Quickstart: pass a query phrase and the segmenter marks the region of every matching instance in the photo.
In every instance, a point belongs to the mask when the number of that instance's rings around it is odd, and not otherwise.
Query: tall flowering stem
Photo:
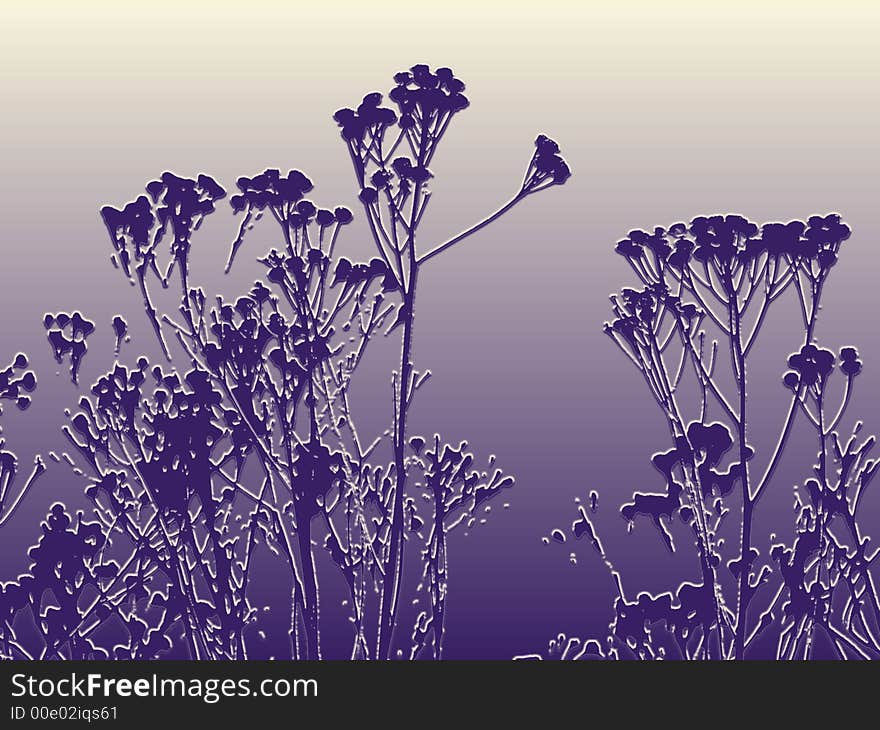
[[[550,643],[550,655],[565,659],[606,658],[744,659],[750,654],[766,658],[771,645],[776,659],[842,658],[880,657],[880,601],[871,568],[880,551],[871,551],[858,509],[879,465],[870,455],[876,439],[860,437],[861,422],[845,440],[839,430],[851,407],[855,380],[863,368],[855,347],[843,347],[838,354],[816,345],[815,331],[824,288],[851,229],[835,213],[799,221],[758,225],[736,215],[703,216],[665,228],[632,231],[616,245],[641,284],[611,297],[613,317],[604,330],[638,371],[665,417],[674,446],[651,459],[667,485],[664,493],[637,493],[620,510],[630,529],[640,517],[650,519],[670,551],[676,550],[677,521],[685,525],[696,549],[699,579],[682,581],[675,589],[655,595],[641,592],[633,599],[597,536],[593,522],[598,500],[595,491],[570,528],[575,540],[587,538],[613,575],[617,595],[607,645],[560,635]],[[747,408],[758,371],[749,362],[770,309],[785,293],[795,300],[803,329],[800,349],[790,356],[783,381],[792,398],[777,439],[768,448],[752,442]],[[799,415],[816,432],[817,458],[803,487],[796,491],[794,537],[790,544],[780,537],[786,528],[775,525],[763,555],[754,528],[755,510],[771,487]],[[566,532],[556,529],[556,542],[565,542]],[[764,462],[763,472],[753,470],[758,459]],[[726,547],[733,532],[735,549]],[[838,370],[844,383],[834,384]]]
[[[753,511],[772,475],[790,433],[797,399],[795,395],[776,448],[770,456],[765,476],[753,485],[749,465],[755,452],[748,438],[748,361],[770,306],[789,289],[796,289],[803,320],[805,344],[811,341],[824,283],[850,230],[835,215],[811,217],[808,222],[772,223],[759,226],[737,215],[697,217],[689,225],[679,224],[649,232],[633,230],[616,248],[646,287],[659,293],[659,298],[679,304],[683,297],[689,300],[688,305],[726,344],[730,360],[729,377],[734,385],[734,393],[725,393],[725,378],[718,375],[718,340],[714,340],[708,353],[706,328],[684,326],[682,318],[671,317],[672,331],[662,338],[665,344],[675,336],[683,344],[679,366],[670,365],[657,356],[652,362],[653,368],[642,367],[662,383],[664,373],[675,372],[677,383],[686,360],[691,362],[701,391],[699,423],[705,423],[708,403],[716,403],[733,434],[738,459],[730,468],[729,477],[739,485],[741,518],[738,555],[728,563],[738,585],[730,608],[732,625],[726,628],[721,611],[717,627],[719,656],[744,657],[749,606],[763,575],[752,570],[759,553],[752,545]],[[621,317],[606,330],[621,344],[628,344],[618,336],[627,323]],[[705,507],[693,503],[690,508],[699,514]],[[661,334],[659,324],[651,331]],[[696,444],[690,443],[687,448],[693,452]],[[703,493],[711,494],[711,483]]]
[[[814,344],[816,321],[826,280],[850,231],[835,213],[799,221],[757,225],[737,215],[702,217],[649,232],[635,229],[616,245],[641,283],[642,289],[627,289],[612,298],[613,319],[604,330],[639,371],[666,418],[675,447],[654,456],[652,461],[667,483],[665,494],[636,493],[620,512],[631,526],[640,515],[650,518],[670,550],[674,550],[673,517],[678,517],[693,533],[701,575],[699,583],[683,582],[674,592],[628,600],[620,573],[611,566],[584,508],[572,528],[576,538],[587,534],[614,574],[618,595],[607,655],[615,656],[741,659],[771,629],[778,630],[777,658],[812,658],[818,634],[823,632],[842,658],[877,654],[878,603],[866,545],[856,515],[860,498],[877,468],[867,456],[874,439],[858,443],[855,435],[844,445],[835,432],[851,401],[852,385],[862,366],[854,347],[842,348],[839,363],[846,380],[840,403],[830,406],[827,386],[837,358]],[[750,465],[762,451],[750,441],[748,387],[755,379],[748,362],[771,306],[787,292],[794,291],[804,329],[801,350],[791,356],[785,381],[792,399],[775,446],[764,451],[765,469],[757,480]],[[818,434],[819,453],[813,479],[806,482],[807,501],[799,497],[795,545],[775,544],[762,565],[753,530],[755,508],[772,482],[798,413],[803,413]],[[736,553],[726,557],[724,525],[733,513],[739,515]],[[770,598],[756,621],[752,601],[769,592]]]
[[[381,93],[367,94],[356,108],[341,109],[334,115],[352,162],[361,200],[376,249],[397,283],[402,300],[395,325],[401,328],[400,368],[394,379],[394,420],[393,427],[394,477],[391,488],[391,528],[383,551],[384,572],[377,649],[378,658],[391,657],[398,615],[404,557],[405,505],[407,482],[407,417],[420,377],[413,364],[415,306],[419,271],[429,261],[484,228],[534,193],[565,182],[571,174],[554,141],[540,135],[520,188],[507,204],[469,229],[434,247],[423,246],[417,232],[432,196],[428,185],[433,175],[429,167],[455,116],[469,106],[464,83],[448,68],[431,69],[422,63],[394,76],[395,85],[387,95],[396,108],[384,107]]]
[[[467,529],[486,522],[490,501],[514,483],[491,459],[481,468],[465,444],[409,435],[406,420],[415,393],[431,375],[413,367],[414,314],[419,271],[426,263],[497,219],[532,194],[566,181],[570,173],[554,142],[540,135],[520,187],[510,201],[471,228],[432,249],[416,243],[429,198],[430,163],[454,116],[468,105],[463,84],[448,70],[417,66],[397,76],[390,96],[397,110],[382,107],[380,94],[368,95],[357,109],[336,114],[355,166],[364,211],[379,255],[363,263],[337,255],[337,240],[354,215],[344,206],[321,208],[306,197],[314,187],[304,172],[272,168],[236,180],[228,201],[240,224],[226,260],[227,273],[250,246],[254,227],[272,223],[273,244],[254,254],[264,273],[243,295],[227,299],[193,284],[192,245],[228,191],[206,173],[189,178],[165,171],[132,202],[100,209],[113,249],[112,261],[137,289],[166,364],[158,365],[142,355],[129,365],[118,362],[84,392],[63,429],[72,450],[61,457],[84,483],[89,509],[73,513],[62,503],[51,506],[26,574],[0,587],[0,651],[4,657],[59,659],[245,659],[258,655],[324,659],[328,604],[321,591],[328,568],[333,592],[343,585],[349,595],[338,604],[351,627],[351,659],[443,658],[449,566],[447,535],[460,524]],[[401,367],[392,374],[393,414],[390,426],[372,439],[360,431],[350,395],[356,371],[375,336],[401,331]],[[76,311],[46,314],[43,324],[57,362],[68,360],[75,385],[95,324]],[[255,565],[270,559],[290,585],[279,642],[266,636],[263,606],[256,606]],[[0,375],[0,396],[26,408],[35,379],[22,355]],[[10,498],[16,458],[0,450],[0,525],[9,518],[22,497]],[[117,360],[132,337],[128,322],[117,314],[111,321]],[[25,637],[12,629],[24,611],[37,634]],[[394,638],[399,623],[412,619],[408,640]],[[419,568],[404,595],[404,566]],[[174,291],[170,310],[157,289]],[[58,607],[43,610],[49,593]],[[39,460],[31,481],[43,471]]]

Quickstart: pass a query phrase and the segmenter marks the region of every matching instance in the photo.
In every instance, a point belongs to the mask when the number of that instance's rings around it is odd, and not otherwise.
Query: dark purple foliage
[[[616,246],[639,280],[641,289],[626,289],[611,298],[614,317],[604,330],[638,370],[666,420],[674,447],[652,458],[665,483],[664,492],[636,494],[620,511],[630,526],[646,517],[672,551],[675,517],[688,527],[699,569],[668,593],[627,596],[621,574],[610,564],[584,508],[572,528],[575,537],[588,536],[612,572],[618,593],[606,648],[593,645],[592,657],[740,659],[755,655],[758,645],[774,642],[776,659],[806,659],[825,651],[838,658],[880,658],[880,603],[869,567],[876,556],[858,520],[859,503],[878,466],[868,455],[875,440],[852,437],[844,444],[837,431],[851,401],[853,382],[863,368],[856,349],[844,346],[839,355],[816,344],[814,331],[824,285],[850,230],[835,213],[802,221],[757,225],[738,215],[703,216],[665,228],[631,231]],[[793,395],[779,437],[769,447],[749,441],[749,386],[757,377],[749,359],[771,305],[787,292],[793,292],[802,318],[800,349],[790,356],[783,382]],[[790,544],[778,541],[786,528],[777,525],[768,541],[753,534],[754,513],[764,493],[775,485],[774,475],[799,413],[815,429],[818,459],[797,498],[794,538]],[[551,654],[586,659],[581,642],[551,641]],[[837,371],[844,377],[843,389],[830,387]]]
[[[407,505],[412,503],[407,468],[411,444],[406,423],[413,395],[428,373],[417,373],[413,361],[415,306],[419,271],[427,262],[487,226],[530,195],[567,180],[571,173],[554,141],[539,135],[520,187],[506,204],[467,230],[434,247],[426,247],[417,233],[431,199],[432,161],[454,117],[469,106],[464,83],[448,68],[431,69],[422,63],[394,76],[395,85],[386,96],[396,109],[384,105],[383,95],[375,92],[366,95],[356,108],[343,108],[334,115],[352,162],[361,204],[382,265],[384,291],[399,291],[400,301],[392,328],[401,336],[401,361],[394,382],[394,421],[392,425],[393,477],[386,477],[378,501],[390,509],[390,524],[381,544],[382,579],[377,654],[382,659],[393,657],[406,545]],[[432,639],[435,656],[439,656],[443,631],[442,608],[436,606],[417,622],[416,647]],[[338,274],[346,278],[352,273],[346,265]],[[445,601],[445,588],[431,599]]]
[[[338,236],[355,217],[344,205],[322,207],[306,198],[314,184],[303,172],[273,169],[238,179],[229,203],[240,224],[225,267],[228,272],[257,221],[272,218],[277,245],[254,253],[265,274],[241,297],[211,299],[202,288],[190,285],[190,256],[196,232],[227,192],[211,176],[181,177],[168,172],[146,185],[146,194],[119,208],[106,206],[100,211],[114,247],[113,261],[139,289],[148,320],[170,364],[152,365],[142,356],[131,366],[118,363],[92,385],[63,429],[77,459],[64,455],[84,482],[94,520],[53,505],[27,574],[2,588],[0,642],[7,657],[52,659],[147,658],[244,659],[258,652],[274,657],[321,659],[324,618],[320,596],[328,562],[349,593],[341,611],[352,627],[350,658],[442,657],[448,578],[447,535],[455,526],[485,523],[491,500],[514,483],[493,462],[480,469],[463,441],[457,446],[408,434],[406,417],[415,393],[432,374],[412,366],[414,301],[419,267],[537,191],[566,181],[570,173],[554,142],[540,135],[522,185],[510,202],[468,231],[419,255],[415,236],[429,199],[430,162],[453,117],[468,106],[463,83],[448,69],[418,65],[397,76],[386,108],[380,94],[368,94],[356,108],[341,110],[335,117],[355,166],[357,189],[379,255],[362,263],[335,254]],[[392,425],[369,440],[358,428],[350,397],[351,386],[368,344],[380,333],[402,335],[402,366],[393,375]],[[263,619],[251,589],[254,562],[272,560],[277,581],[291,585],[290,600],[272,608],[289,614],[288,642],[265,642]],[[57,360],[69,355],[74,383],[94,325],[77,312],[44,319]],[[0,376],[0,395],[25,408],[35,380],[21,357]],[[159,311],[150,292],[156,284],[168,288],[177,269],[179,286],[177,311]],[[13,626],[28,612],[39,636],[19,641]],[[119,314],[111,320],[117,357],[130,328]],[[14,456],[1,452],[3,495],[15,469]],[[395,635],[402,621],[412,622],[408,635]],[[44,609],[44,597],[51,594],[54,608]],[[410,561],[404,561],[404,544],[411,545]]]
[[[15,453],[6,449],[6,441],[3,435],[3,430],[0,426],[0,525],[5,524],[15,511],[25,494],[33,483],[45,471],[41,457],[36,456],[34,469],[22,488],[17,494],[13,495],[12,489],[15,484],[19,466],[18,459]],[[0,415],[3,415],[3,401],[13,403],[18,410],[23,411],[30,407],[32,395],[38,385],[35,373],[28,369],[28,358],[24,353],[18,353],[11,363],[0,370]]]

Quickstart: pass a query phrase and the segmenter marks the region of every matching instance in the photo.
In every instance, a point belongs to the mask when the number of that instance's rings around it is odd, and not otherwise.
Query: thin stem
[[[416,263],[420,265],[435,257],[485,227],[499,218],[516,205],[527,197],[528,193],[519,193],[495,212],[475,225],[459,234],[446,242],[417,258]]]

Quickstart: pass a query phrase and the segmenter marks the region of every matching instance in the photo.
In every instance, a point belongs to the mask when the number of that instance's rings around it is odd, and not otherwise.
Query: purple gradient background
[[[541,537],[575,518],[573,498],[600,491],[599,534],[631,591],[661,589],[696,564],[669,555],[646,523],[629,536],[617,509],[633,490],[659,487],[648,456],[668,447],[665,426],[634,371],[601,332],[609,293],[632,279],[612,245],[631,228],[666,224],[709,212],[737,212],[757,221],[803,218],[814,212],[839,211],[854,229],[827,289],[817,335],[825,346],[858,345],[865,361],[853,412],[879,431],[880,341],[877,329],[878,147],[880,51],[875,41],[880,11],[869,2],[720,4],[627,2],[604,8],[545,1],[533,10],[453,2],[431,9],[389,2],[368,6],[344,2],[306,8],[257,1],[240,10],[207,7],[203,13],[160,2],[147,10],[103,10],[98,2],[5,9],[0,24],[0,160],[2,360],[21,350],[31,353],[40,381],[35,404],[23,415],[8,409],[2,419],[9,444],[27,466],[34,452],[63,451],[62,412],[79,394],[52,360],[39,319],[47,311],[78,309],[99,324],[80,375],[89,384],[113,361],[112,314],[127,316],[135,338],[122,357],[156,351],[135,293],[109,263],[110,246],[97,214],[101,204],[125,202],[165,168],[187,176],[204,170],[226,184],[268,166],[301,168],[316,180],[315,201],[355,205],[352,174],[330,114],[368,91],[386,89],[394,72],[418,61],[451,66],[467,83],[472,107],[457,119],[437,158],[424,240],[443,241],[503,203],[517,186],[537,131],[558,138],[575,174],[566,186],[529,200],[498,223],[442,257],[423,274],[416,333],[415,365],[435,372],[412,411],[412,431],[467,439],[478,455],[497,454],[500,466],[518,477],[508,511],[495,503],[487,525],[451,537],[448,658],[501,658],[542,649],[555,633],[599,632],[610,617],[612,586],[604,566],[586,545],[542,545]],[[799,345],[794,308],[768,321],[751,380],[757,460],[762,465],[784,414],[786,395],[779,380],[787,353]],[[55,499],[81,505],[81,483],[64,465],[53,465],[0,536],[0,576],[21,571],[40,519]],[[258,273],[252,259],[271,245],[268,228],[243,248],[237,274],[222,278],[222,266],[236,223],[225,210],[208,221],[195,242],[193,277],[209,291],[236,294]],[[757,517],[758,545],[771,530],[790,531],[792,485],[806,473],[813,451],[802,430]],[[388,378],[398,343],[386,340],[370,353],[356,393],[364,433],[382,428],[390,411]],[[360,257],[372,254],[364,227],[348,228],[343,249]],[[347,628],[338,626],[338,647],[348,643]]]

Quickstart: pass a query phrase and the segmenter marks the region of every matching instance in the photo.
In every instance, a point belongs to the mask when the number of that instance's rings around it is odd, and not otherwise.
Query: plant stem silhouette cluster
[[[205,173],[192,179],[165,172],[131,203],[100,210],[113,247],[113,262],[136,287],[165,362],[118,363],[86,392],[64,429],[92,510],[71,514],[62,503],[53,506],[32,551],[30,572],[3,588],[0,643],[7,657],[145,659],[179,655],[199,659],[242,659],[258,655],[323,659],[328,619],[336,603],[321,599],[343,585],[342,617],[351,626],[351,659],[442,658],[449,568],[447,536],[458,524],[473,525],[490,500],[514,483],[494,462],[480,466],[466,444],[409,433],[408,416],[415,396],[432,374],[414,366],[415,305],[419,270],[430,261],[538,192],[564,183],[571,174],[554,141],[540,135],[522,181],[510,201],[466,231],[437,244],[417,235],[431,199],[432,161],[454,118],[469,105],[464,84],[448,69],[418,65],[396,76],[385,107],[381,93],[368,94],[358,106],[334,115],[354,167],[358,196],[376,256],[361,262],[338,256],[337,243],[356,216],[342,204],[323,207],[312,201],[313,182],[300,170],[268,169],[236,180],[233,192]],[[274,247],[253,253],[264,274],[238,298],[213,297],[191,281],[191,253],[200,232],[225,200],[240,223],[225,264],[227,273],[251,246],[256,226],[272,232]],[[382,433],[364,434],[352,405],[351,389],[370,344],[382,335],[401,338],[400,367],[392,374],[391,423]],[[69,355],[74,383],[94,324],[78,313],[47,315],[45,323],[56,358]],[[275,585],[290,584],[290,599],[269,607],[259,606],[253,588],[268,559]],[[264,608],[289,613],[287,640],[265,647]],[[21,611],[29,611],[39,637],[28,646],[13,628]],[[112,322],[117,354],[129,336],[128,323],[118,315]],[[176,289],[177,308],[163,312],[156,289]],[[51,608],[43,608],[47,590],[55,598]]]
[[[850,230],[835,213],[799,221],[758,225],[734,214],[703,217],[651,231],[633,230],[615,246],[640,283],[611,297],[613,316],[604,331],[638,372],[667,423],[672,448],[654,455],[651,461],[666,483],[664,492],[635,494],[620,512],[631,525],[645,518],[655,526],[668,550],[675,550],[674,523],[683,522],[694,554],[694,573],[668,593],[630,595],[595,535],[590,516],[583,508],[572,529],[575,537],[587,535],[612,572],[618,593],[607,645],[559,637],[551,643],[551,654],[569,657],[744,659],[755,646],[773,644],[778,659],[805,659],[820,655],[842,658],[880,657],[880,603],[870,568],[876,557],[858,517],[864,494],[878,468],[870,455],[875,439],[859,437],[860,423],[849,438],[839,434],[862,363],[854,347],[843,347],[838,354],[816,345],[815,329],[823,291]],[[794,298],[802,322],[800,349],[790,357],[783,384],[792,394],[778,439],[768,446],[752,443],[750,395],[758,378],[751,362],[769,310],[786,294]],[[765,546],[754,535],[755,512],[768,490],[781,488],[774,478],[798,417],[805,419],[814,431],[818,457],[797,496],[792,542],[781,542],[784,526],[778,526]]]

